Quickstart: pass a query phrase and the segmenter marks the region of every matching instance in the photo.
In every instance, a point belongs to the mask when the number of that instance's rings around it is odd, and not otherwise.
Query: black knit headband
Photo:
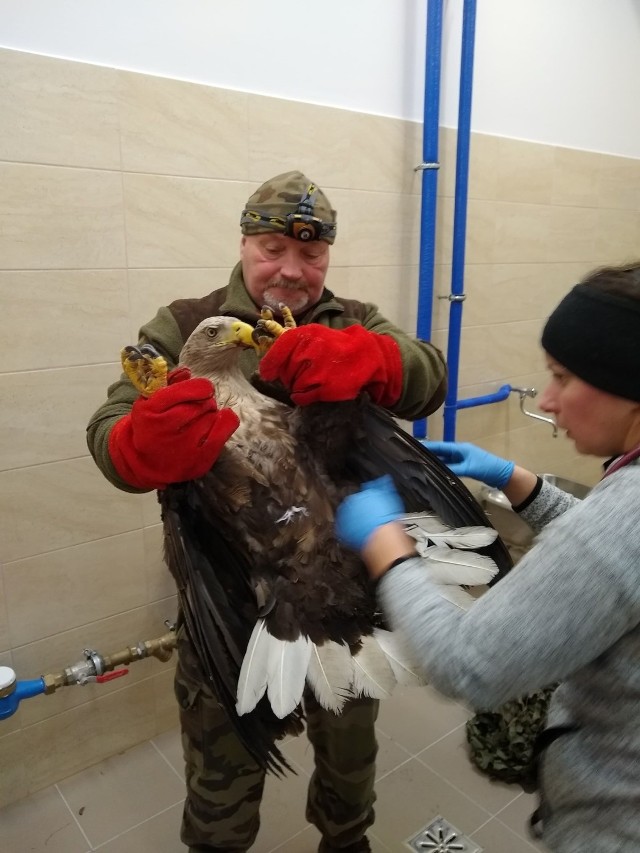
[[[584,381],[613,395],[640,402],[640,301],[597,290],[588,285],[578,284],[564,298],[550,316],[543,330],[541,342],[544,349],[553,359]]]

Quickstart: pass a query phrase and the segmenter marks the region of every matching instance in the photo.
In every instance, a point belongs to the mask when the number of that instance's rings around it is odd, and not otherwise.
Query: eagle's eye
[[[206,328],[206,333],[207,337],[211,338],[215,338],[217,336],[218,332],[218,331],[217,327],[211,326]]]

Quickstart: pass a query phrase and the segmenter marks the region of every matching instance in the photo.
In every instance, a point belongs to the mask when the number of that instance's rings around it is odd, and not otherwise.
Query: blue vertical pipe
[[[462,315],[462,298],[464,291],[464,277],[468,184],[473,72],[476,11],[476,0],[465,0],[463,10],[461,63],[458,115],[458,125],[453,235],[451,294],[447,359],[449,373],[447,394],[444,409],[444,439],[450,441],[455,440]]]
[[[434,280],[436,217],[439,129],[441,60],[443,0],[428,0],[426,33],[425,86],[423,115],[422,180],[419,272],[419,284],[417,314],[417,338],[424,340],[431,340]],[[419,438],[426,438],[426,419],[421,419],[413,423],[413,435]]]

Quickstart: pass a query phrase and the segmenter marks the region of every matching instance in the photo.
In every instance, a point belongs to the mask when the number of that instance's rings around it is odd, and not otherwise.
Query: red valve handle
[[[129,671],[128,668],[122,668],[120,669],[114,670],[103,675],[96,676],[95,681],[98,683],[102,683],[110,681],[128,674]]]

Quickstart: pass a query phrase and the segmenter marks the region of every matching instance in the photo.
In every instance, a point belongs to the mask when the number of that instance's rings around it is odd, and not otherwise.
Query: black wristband
[[[385,571],[376,578],[373,581],[374,588],[377,587],[378,583],[392,570],[399,565],[409,560],[419,556],[419,554],[415,551],[396,558],[385,570]]]
[[[515,505],[511,508],[516,512],[520,512],[528,507],[538,495],[540,492],[543,484],[543,480],[539,477],[537,477],[536,484],[530,494],[522,502],[517,505]]]

